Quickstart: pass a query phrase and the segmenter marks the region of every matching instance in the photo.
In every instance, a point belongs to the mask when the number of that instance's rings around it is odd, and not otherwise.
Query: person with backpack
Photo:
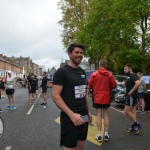
[[[36,92],[38,84],[38,79],[33,75],[35,74],[31,73],[31,78],[30,76],[28,83],[29,81],[29,93],[30,105],[32,105],[32,96],[34,100],[34,106],[36,106],[37,96]]]

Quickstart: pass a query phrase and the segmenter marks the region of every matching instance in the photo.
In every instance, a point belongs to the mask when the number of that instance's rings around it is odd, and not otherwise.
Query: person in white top
[[[15,78],[12,77],[12,72],[10,71],[8,71],[8,74],[6,82],[6,95],[8,96],[9,104],[9,106],[5,109],[11,110],[15,110],[16,109],[15,102],[14,94],[15,90],[15,86],[16,82],[15,83]]]
[[[138,88],[138,95],[137,108],[137,112],[140,112],[140,114],[145,114],[145,104],[144,97],[147,90],[146,89],[146,84],[144,80],[142,80],[142,77],[143,73],[139,72],[137,74],[141,82],[140,86]]]

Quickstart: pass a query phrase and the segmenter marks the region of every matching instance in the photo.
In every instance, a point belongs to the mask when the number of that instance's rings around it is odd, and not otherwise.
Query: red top
[[[95,104],[110,104],[110,94],[111,90],[117,87],[117,83],[115,79],[112,74],[113,73],[111,73],[107,70],[103,68],[100,68],[100,69],[93,73],[88,81],[88,83],[89,87],[93,89],[93,97],[94,95],[93,99]]]

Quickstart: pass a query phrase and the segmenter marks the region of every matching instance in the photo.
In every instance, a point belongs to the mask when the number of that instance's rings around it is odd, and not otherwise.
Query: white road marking
[[[33,104],[27,113],[27,115],[30,115],[34,107],[34,104]],[[39,98],[41,94],[42,89],[39,94],[37,99],[39,99]]]
[[[4,149],[7,150],[11,150],[12,147],[10,146],[8,146]]]
[[[123,114],[124,114],[124,111],[119,110],[113,107],[110,107],[110,108],[115,110]]]
[[[27,115],[30,115],[34,107],[34,103],[27,113]]]
[[[42,90],[41,90],[38,96],[38,100],[39,99],[41,94]]]

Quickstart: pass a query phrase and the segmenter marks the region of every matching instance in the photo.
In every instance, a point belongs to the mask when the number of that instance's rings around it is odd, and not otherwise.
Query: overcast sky
[[[57,9],[57,4],[59,0],[0,0],[0,52],[7,56],[13,56],[11,55],[18,56],[29,57],[36,63],[40,65],[45,65],[50,68],[54,66],[58,68],[60,64],[62,59],[64,60],[68,57],[63,48],[60,35],[62,28],[57,24],[61,17],[61,12]]]

